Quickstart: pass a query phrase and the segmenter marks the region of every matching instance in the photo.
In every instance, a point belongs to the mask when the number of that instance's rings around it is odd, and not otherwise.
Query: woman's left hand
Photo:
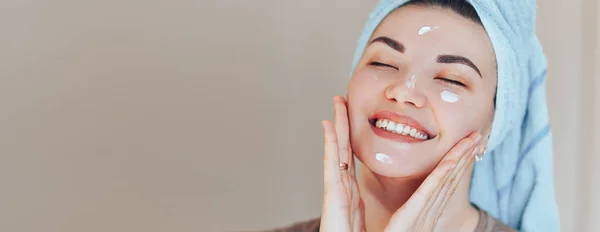
[[[474,156],[479,152],[476,147],[481,138],[478,133],[474,133],[463,139],[449,151],[438,165],[433,171],[425,180],[405,204],[393,214],[386,227],[384,232],[430,232],[435,230],[437,221],[445,210],[446,205],[453,194],[464,174],[473,164]]]

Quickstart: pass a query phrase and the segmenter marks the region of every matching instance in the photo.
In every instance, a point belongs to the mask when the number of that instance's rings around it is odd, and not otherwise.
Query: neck
[[[368,169],[364,164],[361,164],[358,180],[359,187],[364,206],[365,223],[367,231],[372,232],[383,231],[392,215],[408,200],[421,184],[426,177],[416,178],[395,178],[385,177],[377,174]],[[439,219],[436,226],[436,231],[473,231],[477,225],[479,212],[471,204],[469,198],[469,190],[472,168],[470,168],[465,174],[456,189],[453,195],[449,200],[444,212],[454,212],[452,213],[443,213]]]

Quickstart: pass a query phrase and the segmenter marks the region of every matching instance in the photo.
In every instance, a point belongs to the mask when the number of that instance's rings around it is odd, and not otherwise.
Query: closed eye
[[[449,84],[451,84],[456,85],[462,87],[466,87],[466,85],[461,82],[455,80],[444,78],[436,78]]]
[[[400,70],[396,67],[388,64],[377,62],[371,62],[370,65],[374,66],[383,67],[392,68],[398,70]]]

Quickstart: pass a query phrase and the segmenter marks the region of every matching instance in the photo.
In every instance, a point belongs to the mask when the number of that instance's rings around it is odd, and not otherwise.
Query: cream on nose
[[[413,74],[405,83],[405,86],[409,89],[414,89],[416,84],[416,75]]]
[[[387,87],[384,94],[386,98],[400,104],[408,104],[418,108],[425,107],[427,100],[423,94],[423,93],[417,90],[419,77],[413,74],[403,82],[400,81],[392,83]]]

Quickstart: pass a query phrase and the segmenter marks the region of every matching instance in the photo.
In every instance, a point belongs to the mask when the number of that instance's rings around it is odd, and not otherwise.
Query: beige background
[[[331,96],[344,93],[355,43],[375,0],[225,1],[54,0],[5,0],[0,2],[0,231],[227,231],[264,229],[319,215],[321,200],[322,135],[318,121],[332,117]],[[596,231],[600,224],[600,188],[598,184],[600,160],[600,94],[595,92],[600,86],[598,39],[600,35],[600,5],[593,0],[544,0],[539,3],[538,32],[549,59],[548,97],[554,136],[556,192],[562,217],[562,231]]]

